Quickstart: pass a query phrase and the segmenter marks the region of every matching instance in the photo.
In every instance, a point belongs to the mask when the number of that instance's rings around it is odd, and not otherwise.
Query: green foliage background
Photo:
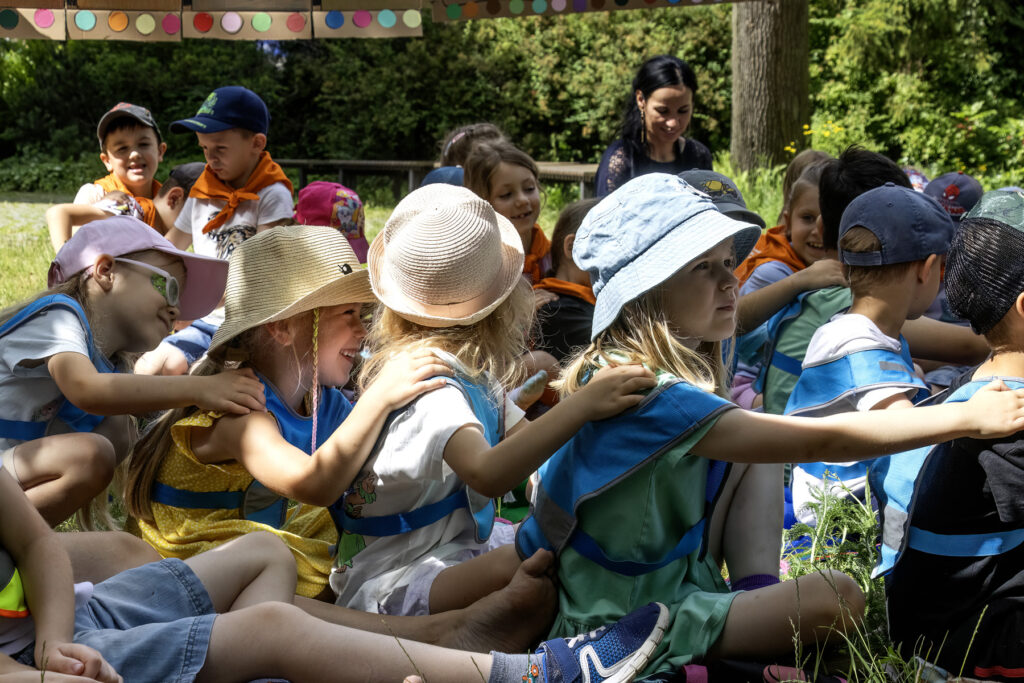
[[[693,63],[699,79],[697,115],[690,132],[717,152],[728,151],[731,101],[731,5],[638,11],[434,24],[425,16],[423,39],[313,41],[280,43],[188,41],[178,44],[157,43],[2,41],[0,49],[0,190],[68,191],[101,172],[94,133],[97,118],[114,103],[125,100],[147,105],[164,125],[171,162],[200,158],[193,136],[167,133],[166,123],[192,114],[209,91],[224,84],[244,84],[262,95],[273,113],[270,148],[277,157],[417,159],[436,158],[439,139],[452,127],[475,120],[493,120],[539,160],[594,161],[615,136],[623,101],[637,65],[646,57],[668,51]],[[990,184],[1020,184],[1024,170],[1024,106],[1021,102],[1024,6],[1011,0],[810,0],[812,118],[801,140],[792,141],[794,151],[811,145],[834,152],[853,141],[933,172],[960,169],[990,178]]]

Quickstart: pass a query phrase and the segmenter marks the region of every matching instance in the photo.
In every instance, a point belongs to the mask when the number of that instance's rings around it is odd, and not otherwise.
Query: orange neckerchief
[[[259,199],[258,192],[268,186],[278,182],[284,183],[291,193],[292,184],[277,163],[273,161],[265,150],[261,154],[257,165],[242,188],[235,189],[228,186],[212,172],[208,165],[190,190],[189,197],[224,200],[227,204],[203,227],[203,234],[207,233],[225,224],[230,218],[239,204],[243,201]]]
[[[529,252],[525,254],[523,271],[529,278],[531,282],[537,282],[541,280],[544,274],[541,271],[541,262],[550,251],[551,243],[538,224],[535,224],[532,229],[531,236],[531,246]]]
[[[155,206],[152,199],[138,196],[131,192],[123,182],[113,172],[108,175],[95,181],[95,184],[101,187],[105,192],[120,191],[125,193],[135,198],[144,212],[144,222],[155,228],[156,213]],[[152,194],[155,198],[162,184],[154,180],[152,186]]]
[[[596,305],[596,299],[591,286],[578,284],[558,279],[553,277],[549,277],[541,280],[532,286],[535,289],[545,289],[560,294],[564,294],[585,300],[592,305]]]
[[[785,235],[786,225],[779,225],[763,233],[750,254],[734,272],[742,286],[758,266],[770,261],[778,261],[790,267],[795,272],[805,269],[807,266],[793,249]]]

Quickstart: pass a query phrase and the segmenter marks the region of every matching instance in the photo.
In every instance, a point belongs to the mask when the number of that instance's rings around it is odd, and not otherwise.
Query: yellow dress
[[[241,518],[239,510],[179,508],[154,502],[152,508],[155,524],[137,519],[134,530],[162,556],[185,559],[253,531],[266,531],[277,535],[293,551],[298,569],[297,594],[314,598],[326,588],[332,564],[331,547],[337,543],[337,532],[326,508],[309,505],[293,505],[288,512],[287,520],[281,529]],[[213,491],[243,491],[255,480],[242,465],[236,462],[209,464],[200,463],[191,451],[190,436],[192,428],[209,428],[222,413],[200,411],[175,423],[171,429],[173,444],[157,475],[157,481],[176,488],[200,492]]]

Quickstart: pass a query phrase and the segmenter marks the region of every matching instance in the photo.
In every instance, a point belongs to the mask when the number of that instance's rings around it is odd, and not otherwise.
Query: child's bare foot
[[[488,652],[492,650],[509,653],[521,653],[531,649],[547,635],[557,610],[557,592],[550,576],[553,569],[554,555],[548,551],[541,550],[521,563],[508,586],[481,599],[464,609],[445,613],[452,617],[452,628],[444,632],[437,645],[477,652]]]

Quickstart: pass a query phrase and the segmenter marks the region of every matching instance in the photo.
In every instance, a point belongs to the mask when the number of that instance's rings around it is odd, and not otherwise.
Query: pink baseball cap
[[[348,240],[360,263],[366,263],[369,245],[365,237],[365,211],[363,203],[355,191],[338,183],[326,181],[315,181],[300,189],[294,213],[295,222],[305,225],[328,226],[339,230]]]
[[[95,263],[96,258],[103,254],[116,257],[148,250],[155,250],[180,258],[185,266],[186,278],[182,286],[179,303],[180,318],[186,320],[201,318],[211,312],[219,303],[224,292],[228,270],[228,261],[199,255],[180,250],[144,222],[129,216],[114,216],[90,222],[80,228],[61,248],[50,266],[48,274],[48,287],[62,283]]]

